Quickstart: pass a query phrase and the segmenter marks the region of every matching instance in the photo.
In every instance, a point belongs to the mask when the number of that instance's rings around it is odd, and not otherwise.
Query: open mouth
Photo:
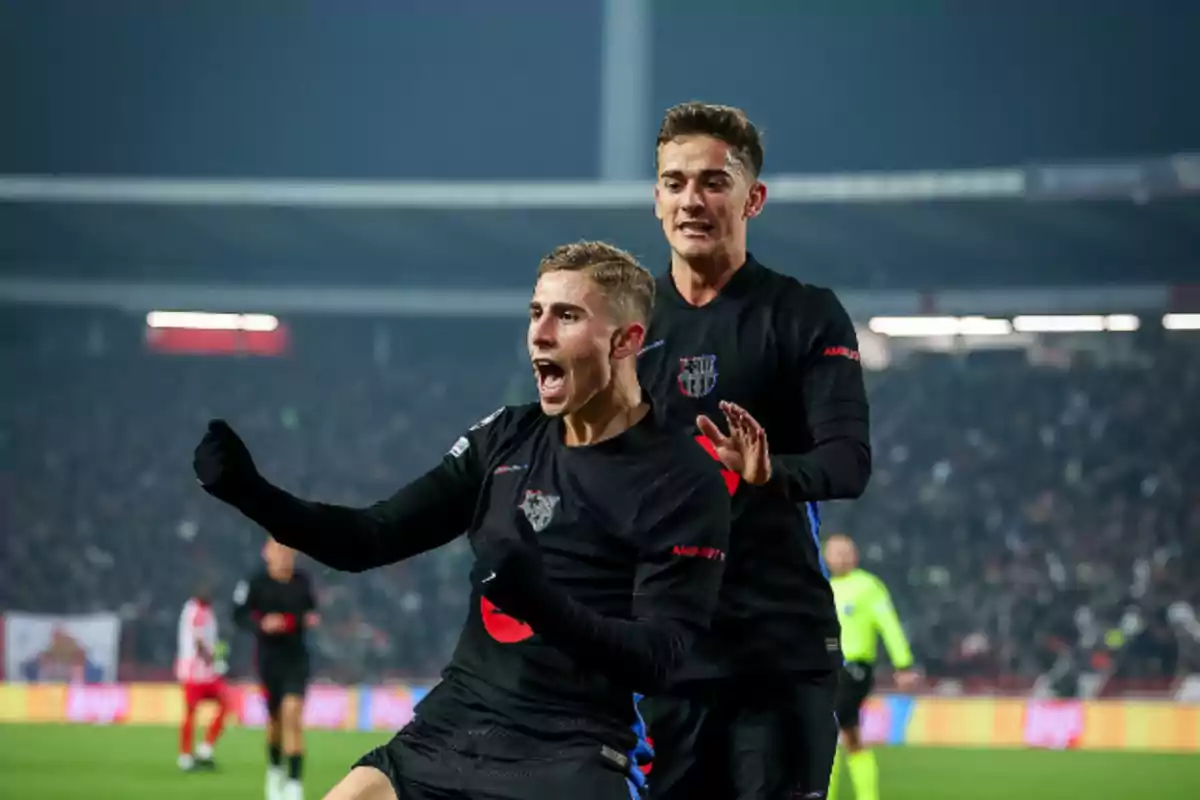
[[[681,222],[678,226],[679,230],[688,236],[695,236],[700,237],[709,235],[713,230],[714,226],[708,222],[697,220]]]
[[[552,400],[562,399],[565,394],[565,381],[566,375],[564,367],[549,359],[540,358],[532,360],[532,363],[537,380],[539,394],[543,399]]]

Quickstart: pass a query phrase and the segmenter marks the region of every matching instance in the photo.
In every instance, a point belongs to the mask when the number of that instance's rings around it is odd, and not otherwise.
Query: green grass
[[[0,725],[0,797],[28,800],[138,800],[145,798],[180,800],[219,800],[262,797],[264,754],[262,731],[230,729],[218,747],[218,772],[181,774],[175,766],[177,731],[163,727],[95,727],[48,725]],[[1080,797],[1089,800],[1197,800],[1200,796],[1200,757],[1184,755],[1039,751],[888,748],[879,750],[882,800],[1073,800]],[[310,732],[306,773],[306,798],[319,800],[361,754],[391,737],[387,734]],[[852,798],[846,778],[840,800]]]

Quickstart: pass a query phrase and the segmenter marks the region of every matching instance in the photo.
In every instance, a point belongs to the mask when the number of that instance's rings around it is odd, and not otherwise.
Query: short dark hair
[[[656,150],[676,138],[692,135],[704,135],[720,140],[730,146],[733,156],[749,170],[755,179],[759,176],[763,167],[764,153],[760,132],[743,110],[736,107],[692,101],[673,106],[665,114],[657,136]]]
[[[623,321],[648,322],[655,300],[655,282],[652,274],[629,253],[605,242],[585,240],[557,247],[540,260],[538,276],[557,271],[582,271],[601,287],[610,305]]]

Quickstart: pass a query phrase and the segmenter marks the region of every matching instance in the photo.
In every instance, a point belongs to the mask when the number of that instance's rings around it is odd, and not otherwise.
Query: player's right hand
[[[264,615],[260,622],[260,627],[263,632],[271,634],[283,631],[286,626],[286,621],[283,614],[272,612]]]
[[[261,479],[248,449],[234,430],[224,420],[217,419],[210,421],[206,432],[194,451],[193,466],[196,477],[205,491],[223,501],[236,506],[239,500],[247,495]]]
[[[772,478],[772,467],[768,442],[765,431],[749,412],[732,402],[721,401],[719,405],[731,432],[725,435],[711,419],[703,414],[696,419],[697,430],[714,444],[718,458],[726,468],[739,474],[743,480],[752,485],[763,485]]]

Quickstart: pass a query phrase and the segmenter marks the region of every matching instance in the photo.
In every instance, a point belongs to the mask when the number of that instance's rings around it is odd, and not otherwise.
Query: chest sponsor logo
[[[713,355],[700,355],[680,358],[677,380],[680,391],[686,396],[696,398],[707,396],[716,388],[718,375],[717,366],[717,357]]]
[[[552,520],[556,509],[560,501],[560,497],[533,490],[527,490],[523,500],[519,506],[520,510],[524,513],[530,525],[536,533],[544,530]]]

